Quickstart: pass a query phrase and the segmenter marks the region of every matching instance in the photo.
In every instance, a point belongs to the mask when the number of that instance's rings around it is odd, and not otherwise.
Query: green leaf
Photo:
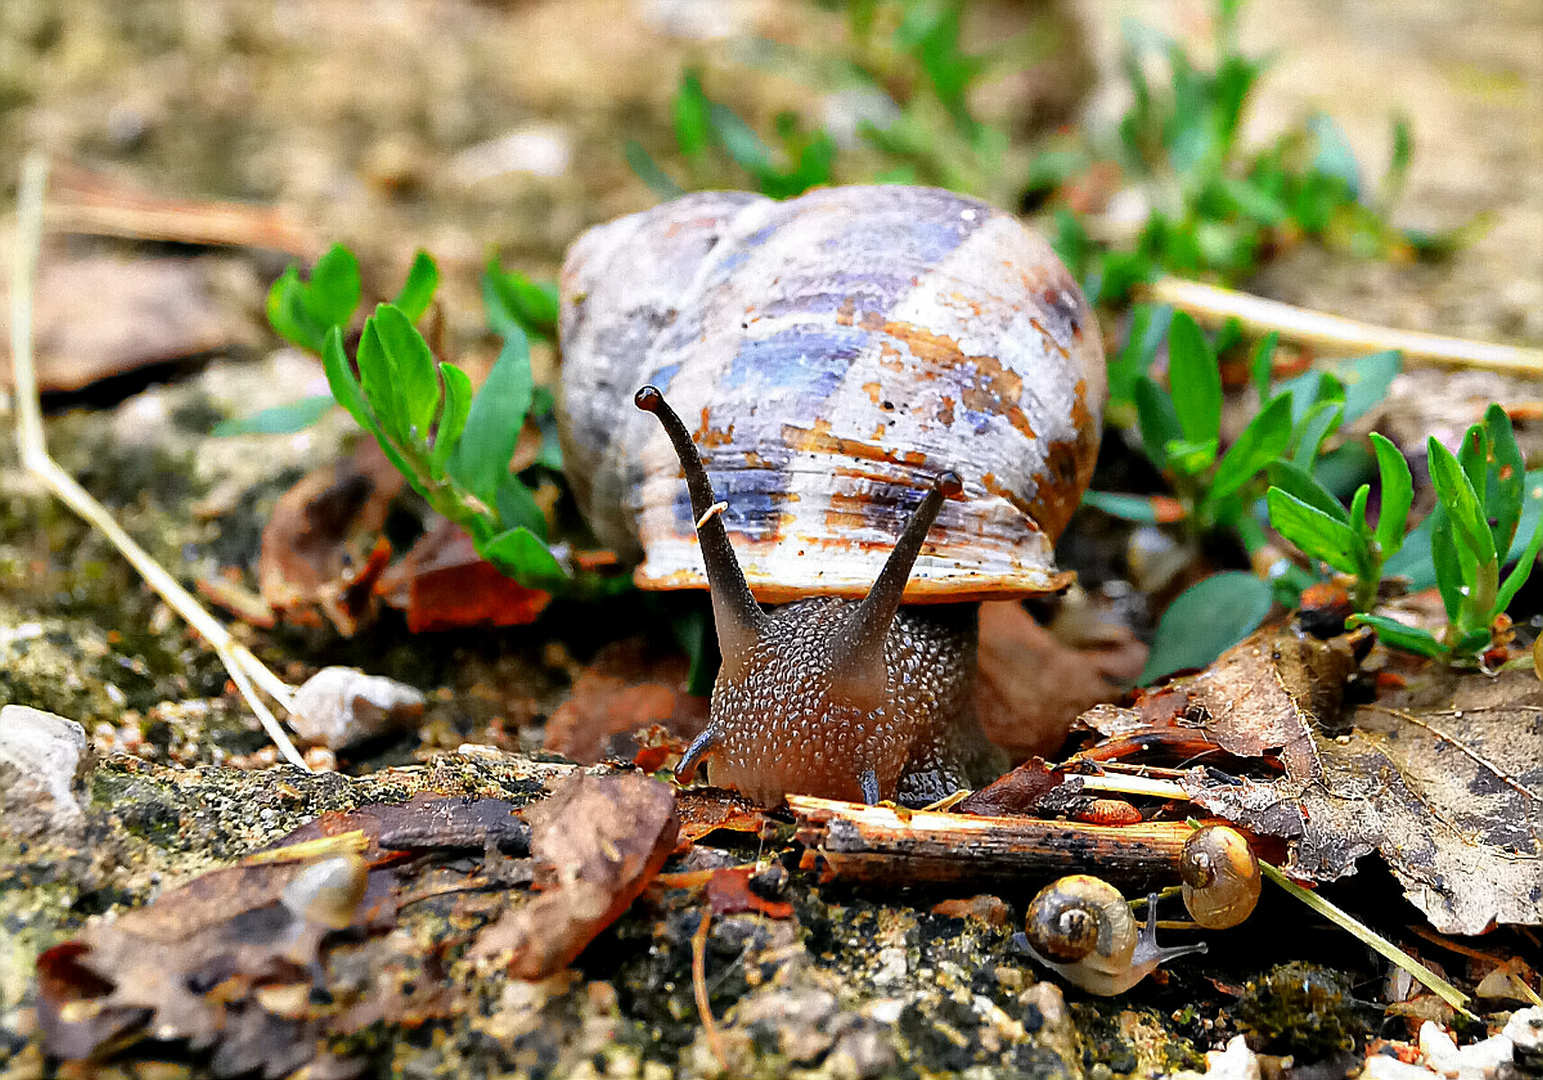
[[[1389,386],[1401,369],[1401,354],[1394,349],[1360,357],[1336,368],[1344,389],[1344,422],[1351,423],[1384,400]]]
[[[559,294],[555,283],[537,283],[519,271],[504,272],[493,257],[485,267],[482,279],[482,292],[490,328],[501,337],[507,338],[514,329],[527,336],[556,341],[560,313]]]
[[[398,395],[395,377],[390,358],[381,342],[376,321],[373,317],[366,321],[356,353],[360,385],[376,422],[389,440],[401,445],[405,445],[407,428],[406,407]]]
[[[627,139],[623,147],[624,157],[631,169],[659,200],[668,201],[678,198],[684,193],[684,189],[661,167],[636,139]]]
[[[1533,528],[1529,542],[1497,594],[1493,615],[1504,612],[1534,570],[1539,552],[1543,547],[1543,514],[1539,514],[1537,525]],[[1535,487],[1528,493],[1527,501],[1535,506],[1543,505],[1543,487]]]
[[[334,245],[314,266],[310,280],[303,292],[305,308],[312,321],[324,333],[334,325],[348,327],[361,298],[361,279],[357,259],[350,250],[341,245]]]
[[[1312,407],[1296,430],[1297,442],[1293,463],[1304,469],[1311,468],[1323,441],[1339,427],[1342,418],[1343,404],[1337,401],[1322,401]]]
[[[428,309],[438,286],[440,278],[437,264],[427,252],[418,250],[403,286],[393,301],[394,305],[402,311],[414,325],[421,320]]]
[[[1288,462],[1278,461],[1269,464],[1267,472],[1271,484],[1346,526],[1350,524],[1350,517],[1345,509],[1334,496],[1317,481],[1313,475]]]
[[[1363,538],[1370,539],[1371,533],[1366,524],[1366,511],[1371,489],[1369,485],[1362,484],[1355,492],[1350,509],[1350,527],[1356,535]]]
[[[279,335],[290,343],[313,352],[320,352],[327,328],[316,326],[305,307],[303,286],[296,268],[291,266],[271,286],[267,300],[267,313],[270,324]]]
[[[460,442],[451,455],[446,468],[453,479],[491,509],[496,507],[499,484],[508,473],[515,446],[532,398],[532,383],[526,339],[517,328],[511,328],[503,349],[484,383],[473,398]]]
[[[1203,668],[1258,627],[1270,612],[1273,591],[1268,583],[1246,572],[1227,571],[1202,580],[1179,595],[1164,613],[1156,630],[1147,663],[1137,681],[1141,685],[1147,685],[1164,676],[1180,670]]]
[[[1471,570],[1465,577],[1464,560],[1454,537],[1450,519],[1444,508],[1438,507],[1440,515],[1435,521],[1430,536],[1431,557],[1434,568],[1436,581],[1449,621],[1455,624],[1460,617],[1464,592],[1471,587],[1474,576]],[[1471,553],[1467,562],[1472,563]]]
[[[1430,477],[1453,528],[1455,537],[1471,552],[1480,564],[1495,562],[1496,556],[1494,538],[1474,489],[1458,460],[1434,436],[1428,442]]]
[[[500,524],[505,528],[524,527],[545,542],[547,536],[547,525],[545,517],[532,492],[515,473],[506,473],[500,480],[495,493],[495,504]]]
[[[1135,380],[1147,372],[1163,340],[1167,335],[1173,309],[1166,305],[1139,304],[1132,307],[1129,332],[1125,343],[1109,367],[1109,393],[1111,401],[1120,402],[1132,400]]]
[[[554,583],[570,576],[541,539],[523,526],[502,531],[477,545],[478,554],[523,585],[528,587]]]
[[[1273,362],[1279,339],[1279,331],[1271,331],[1258,341],[1253,352],[1250,365],[1252,379],[1261,402],[1265,402],[1271,399],[1270,389],[1273,373]]]
[[[1140,376],[1134,382],[1133,393],[1143,445],[1148,457],[1158,469],[1168,467],[1168,459],[1165,447],[1170,442],[1178,440],[1182,437],[1182,429],[1172,400],[1167,393],[1148,376]]]
[[[1381,485],[1381,507],[1374,537],[1380,548],[1382,558],[1385,562],[1398,552],[1403,542],[1405,525],[1413,502],[1412,474],[1404,457],[1390,441],[1379,433],[1371,433],[1370,438],[1377,461]]]
[[[1158,517],[1155,505],[1149,497],[1089,490],[1083,494],[1082,505],[1086,505],[1123,520],[1144,523],[1157,523]]]
[[[1164,449],[1170,468],[1183,475],[1197,476],[1204,472],[1216,459],[1218,447],[1215,439],[1200,443],[1193,443],[1184,439],[1175,439],[1166,444]]]
[[[407,315],[393,305],[380,303],[371,319],[388,362],[404,424],[405,445],[426,446],[434,419],[439,410],[440,388],[434,357],[426,341]]]
[[[1386,214],[1398,200],[1404,189],[1413,150],[1413,135],[1407,116],[1395,115],[1392,121],[1392,150],[1389,165],[1382,182],[1378,200],[1382,213]]]
[[[1325,114],[1319,113],[1308,118],[1307,125],[1315,139],[1317,148],[1312,167],[1319,174],[1339,179],[1345,184],[1352,200],[1358,197],[1360,186],[1359,167],[1347,138],[1334,120]]]
[[[1524,459],[1515,439],[1510,418],[1500,405],[1492,403],[1486,412],[1484,424],[1489,436],[1489,453],[1486,469],[1485,507],[1497,552],[1508,552],[1513,544],[1522,507],[1526,482]]]
[[[1291,436],[1290,401],[1288,397],[1278,397],[1271,400],[1251,421],[1223,457],[1214,476],[1208,500],[1219,500],[1239,490],[1285,450]]]
[[[216,424],[210,432],[214,437],[227,437],[252,434],[286,434],[296,432],[314,424],[338,403],[331,395],[317,395],[262,410],[244,417],[225,420]]]
[[[1361,576],[1366,566],[1365,542],[1351,527],[1277,487],[1271,487],[1266,496],[1272,527],[1307,555],[1325,562],[1344,573]]]
[[[346,409],[359,425],[367,431],[378,432],[378,425],[368,405],[359,382],[351,368],[343,348],[341,327],[334,326],[327,334],[322,352],[324,370],[334,399]]]
[[[672,111],[676,142],[681,155],[686,159],[699,158],[705,152],[709,137],[709,114],[710,103],[702,87],[699,75],[694,71],[687,71],[682,78],[681,84],[674,98]]]
[[[1385,644],[1424,656],[1439,658],[1445,654],[1445,647],[1430,633],[1422,629],[1407,626],[1389,617],[1372,614],[1355,614],[1347,622],[1347,626],[1352,628],[1363,625],[1372,627],[1377,633],[1380,640]]]
[[[715,139],[735,163],[758,179],[775,171],[775,167],[770,150],[751,127],[729,107],[721,103],[712,103],[709,108],[709,122]]]
[[[443,406],[436,428],[429,463],[431,474],[436,481],[443,479],[450,456],[459,443],[466,424],[473,395],[470,379],[462,369],[448,362],[440,362],[438,368],[444,391]]]
[[[1219,441],[1222,398],[1222,391],[1219,366],[1198,325],[1188,313],[1178,311],[1173,317],[1169,334],[1169,378],[1172,400],[1186,440],[1196,445]]]

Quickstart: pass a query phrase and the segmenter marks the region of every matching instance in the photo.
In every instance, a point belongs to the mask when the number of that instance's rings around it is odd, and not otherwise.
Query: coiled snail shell
[[[1261,893],[1262,877],[1258,861],[1248,842],[1237,830],[1221,825],[1208,825],[1196,830],[1185,841],[1180,856],[1180,872],[1184,904],[1196,923],[1209,929],[1223,929],[1237,926],[1247,919],[1254,909]]]
[[[1146,977],[1163,961],[1190,953],[1207,951],[1204,942],[1167,948],[1156,945],[1156,895],[1148,897],[1148,922],[1138,925],[1121,891],[1101,879],[1081,874],[1062,877],[1039,891],[1029,905],[1025,933],[1014,936],[1018,946],[1071,983],[1091,993],[1108,996],[1124,992]]]
[[[1097,453],[1106,380],[1100,337],[1088,303],[1045,242],[1012,217],[977,201],[933,188],[856,187],[821,190],[783,203],[746,193],[701,193],[598,227],[572,245],[561,276],[563,371],[559,415],[567,473],[578,504],[602,543],[641,561],[634,578],[644,589],[710,588],[723,661],[708,725],[676,773],[685,780],[704,759],[713,781],[772,804],[789,792],[918,804],[994,778],[1004,760],[985,740],[972,709],[976,615],[969,602],[1055,591],[1072,579],[1054,567],[1052,546],[1081,498]],[[787,604],[768,615],[755,601]]]

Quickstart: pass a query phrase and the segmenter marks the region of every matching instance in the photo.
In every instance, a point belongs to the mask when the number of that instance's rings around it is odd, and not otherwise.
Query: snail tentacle
[[[765,634],[769,620],[753,596],[731,546],[720,514],[711,511],[718,502],[700,455],[687,429],[656,386],[646,385],[637,391],[634,401],[638,409],[655,414],[669,436],[684,472],[693,511],[699,524],[697,530],[708,579],[716,629],[725,668],[733,673],[743,667],[757,640]]]
[[[957,496],[962,490],[962,481],[956,472],[942,472],[913,512],[866,597],[853,607],[849,620],[850,634],[839,647],[832,664],[832,692],[840,695],[859,708],[871,711],[883,701],[887,671],[885,660],[886,641],[903,596],[910,573],[946,497]]]

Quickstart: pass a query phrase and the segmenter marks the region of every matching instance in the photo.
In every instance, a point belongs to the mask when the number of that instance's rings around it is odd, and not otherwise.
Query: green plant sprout
[[[572,594],[596,583],[579,581],[548,546],[546,517],[526,483],[508,468],[525,418],[534,417],[544,432],[536,464],[556,471],[562,463],[551,423],[551,393],[532,384],[527,336],[555,337],[557,306],[555,290],[489,263],[482,278],[490,325],[505,342],[485,382],[474,394],[467,373],[451,362],[438,362],[416,324],[430,308],[440,278],[436,264],[426,253],[418,253],[404,285],[392,302],[379,304],[366,320],[351,358],[343,339],[362,297],[356,256],[339,244],[320,258],[306,282],[292,266],[270,289],[269,320],[282,338],[321,356],[332,396],[378,442],[387,457],[434,509],[468,531],[480,556],[523,585]],[[276,430],[279,424],[263,412],[240,422],[239,430]],[[311,405],[284,407],[305,416]]]
[[[1305,554],[1355,578],[1351,599],[1356,612],[1368,612],[1375,603],[1386,562],[1402,547],[1406,520],[1413,501],[1413,478],[1402,454],[1381,434],[1370,435],[1380,476],[1381,506],[1375,528],[1367,522],[1367,506],[1372,487],[1363,483],[1355,493],[1348,511],[1310,472],[1290,462],[1271,464],[1269,473],[1272,485],[1266,494],[1271,526]]]
[[[1328,371],[1313,371],[1273,388],[1270,375],[1276,341],[1272,335],[1258,342],[1250,366],[1263,405],[1224,453],[1220,446],[1223,393],[1217,351],[1190,315],[1142,306],[1134,311],[1129,342],[1111,365],[1111,408],[1121,408],[1116,393],[1128,393],[1138,422],[1143,452],[1171,481],[1190,535],[1197,537],[1220,528],[1237,529],[1250,549],[1263,543],[1262,529],[1247,511],[1263,491],[1259,479],[1267,469],[1286,461],[1306,472],[1314,468],[1325,440],[1346,420],[1355,418],[1380,397],[1399,367],[1396,354],[1384,353],[1357,359],[1341,370],[1345,380]],[[1151,502],[1094,490],[1085,496],[1085,503],[1127,520],[1155,521]],[[1161,339],[1152,329],[1159,326],[1168,318],[1169,388],[1165,390],[1146,371]]]
[[[1491,404],[1482,422],[1467,429],[1457,456],[1432,437],[1428,443],[1428,471],[1438,499],[1430,534],[1432,562],[1449,623],[1440,636],[1378,614],[1358,614],[1351,619],[1357,625],[1371,625],[1384,641],[1403,649],[1457,664],[1474,664],[1493,643],[1496,623],[1531,574],[1543,542],[1543,515],[1510,574],[1500,578],[1527,505],[1543,503],[1543,486],[1530,481],[1507,414],[1499,405]],[[1351,526],[1357,522],[1353,505]]]

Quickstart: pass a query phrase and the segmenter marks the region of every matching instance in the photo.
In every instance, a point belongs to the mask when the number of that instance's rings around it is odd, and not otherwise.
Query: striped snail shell
[[[750,193],[702,193],[596,227],[571,246],[562,273],[563,392],[560,416],[568,473],[581,509],[604,544],[643,560],[635,578],[644,588],[706,588],[692,514],[670,444],[656,424],[628,407],[633,392],[648,383],[661,389],[692,430],[718,497],[728,503],[724,521],[754,596],[769,603],[816,595],[863,596],[908,513],[944,468],[961,473],[965,497],[943,507],[936,536],[916,561],[903,598],[908,602],[1002,599],[1058,590],[1070,579],[1054,568],[1052,549],[1090,477],[1099,442],[1106,377],[1098,326],[1081,292],[1045,242],[1013,217],[976,200],[932,188],[834,187],[781,203]]]

